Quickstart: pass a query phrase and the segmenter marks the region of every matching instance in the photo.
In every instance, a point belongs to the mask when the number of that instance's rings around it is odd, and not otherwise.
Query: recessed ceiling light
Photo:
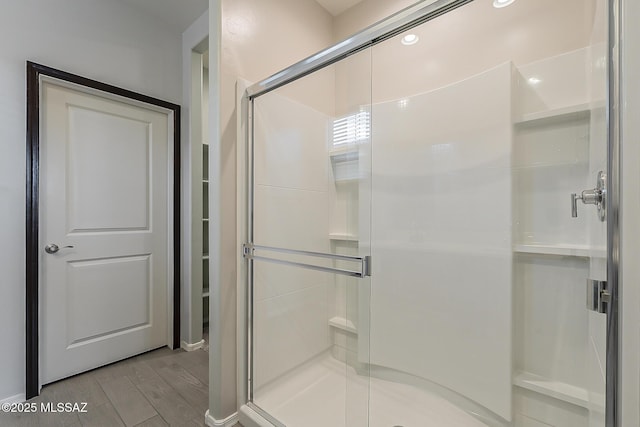
[[[531,77],[528,79],[528,83],[531,85],[536,85],[542,82],[542,80],[536,77]]]
[[[404,45],[412,45],[418,42],[419,38],[416,34],[407,34],[402,38],[401,43]]]
[[[494,0],[493,2],[493,6],[496,8],[502,8],[507,6],[513,3],[516,0]]]

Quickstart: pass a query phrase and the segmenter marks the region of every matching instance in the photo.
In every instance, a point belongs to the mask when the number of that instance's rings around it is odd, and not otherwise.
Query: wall
[[[386,0],[364,0],[345,11],[334,18],[334,32],[333,30],[334,42],[336,43],[389,16],[416,3],[416,0],[396,0],[392,1]]]
[[[416,45],[399,47],[401,37],[377,45],[373,57],[377,81],[387,83],[378,87],[374,102],[389,100],[442,87],[511,60],[517,66],[584,47],[589,42],[596,15],[596,1],[570,0],[559,2],[552,0],[529,1],[524,0],[502,9],[493,8],[491,1],[475,1],[449,13],[442,19],[437,19],[408,31],[419,36],[420,40]],[[337,39],[341,39],[412,3],[406,0],[387,2],[379,0],[366,0],[335,18],[334,33]],[[412,66],[402,68],[402,78],[398,78],[397,64],[410,62],[413,58]]]
[[[512,283],[511,170],[512,166],[511,93],[512,64],[507,63],[447,87],[407,98],[405,103],[389,102],[374,104],[372,134],[372,244],[373,271],[371,281],[371,363],[426,378],[478,402],[506,419],[511,418],[511,295]],[[372,392],[373,406],[379,396]]]
[[[276,91],[257,98],[255,105],[255,165],[254,242],[259,245],[329,253],[329,202],[327,144],[326,137],[331,121],[330,117],[305,105],[289,99]],[[326,273],[256,261],[254,265],[254,323],[255,343],[254,386],[256,401],[260,404],[260,388],[268,382],[329,348],[329,293],[332,276]]]
[[[313,0],[275,0],[266,2],[262,0],[222,0],[221,72],[220,81],[221,186],[221,228],[220,315],[221,323],[220,339],[222,371],[221,386],[223,391],[220,414],[213,414],[219,419],[236,411],[236,260],[237,254],[236,225],[236,151],[237,127],[236,82],[240,77],[250,82],[257,82],[294,63],[332,44],[332,17]],[[324,110],[333,108],[332,101],[326,101],[319,89],[312,86],[308,88],[308,99],[324,100],[316,109]]]
[[[117,2],[106,2],[98,0],[60,0],[48,1],[27,0],[4,4],[0,24],[4,35],[0,40],[0,112],[0,202],[2,206],[0,213],[0,264],[2,297],[0,301],[0,335],[4,349],[0,354],[0,399],[24,393],[25,242],[25,151],[26,103],[25,60],[30,60],[180,104],[180,36],[166,30],[164,25]]]
[[[202,112],[203,82],[203,73],[207,70],[203,67],[204,57],[203,53],[208,48],[209,20],[209,11],[205,11],[182,35],[182,82],[183,94],[182,117],[182,180],[183,184],[182,229],[182,278],[183,282],[181,332],[182,345],[198,343],[202,338],[202,324],[200,320],[203,308],[203,300],[200,293],[204,266],[200,256],[203,248],[202,223],[203,204],[201,183],[203,167],[202,155],[203,151],[198,143],[196,147],[191,141],[203,141],[203,116]]]

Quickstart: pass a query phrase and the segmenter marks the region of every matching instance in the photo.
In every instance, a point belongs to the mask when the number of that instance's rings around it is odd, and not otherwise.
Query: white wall
[[[519,0],[508,7],[499,9],[494,8],[491,1],[475,1],[449,13],[445,16],[408,31],[419,36],[421,41],[411,46],[400,46],[400,39],[403,34],[376,46],[373,59],[376,70],[376,80],[380,81],[374,102],[394,99],[442,87],[511,60],[517,66],[581,48],[589,43],[596,15],[596,0],[564,0],[560,2],[552,0]],[[341,39],[415,2],[410,0],[365,0],[334,19],[334,33],[337,39]],[[399,77],[398,63],[411,63],[411,67],[403,68]]]
[[[85,0],[24,0],[17,2],[4,2],[0,16],[0,26],[3,35],[0,39],[0,166],[0,239],[0,291],[0,339],[4,345],[0,357],[0,399],[24,393],[25,321],[25,148],[26,104],[25,61],[30,60],[176,103],[181,101],[180,35],[167,29],[165,25],[146,16],[117,1]]]
[[[512,165],[511,90],[512,65],[507,63],[453,85],[405,99],[406,103],[390,102],[374,104],[372,134],[372,247],[373,269],[371,281],[371,363],[426,378],[476,401],[509,421],[511,417],[511,300],[512,284],[511,169]],[[372,392],[373,406],[379,397]]]
[[[204,91],[204,74],[206,70],[203,65],[205,55],[201,53],[208,47],[209,20],[207,11],[196,20],[182,35],[183,108],[182,113],[182,180],[183,184],[182,227],[182,275],[183,291],[181,301],[182,306],[181,317],[181,347],[202,341],[203,326],[201,321],[203,310],[202,287],[204,266],[201,257],[204,237],[203,232],[204,225],[202,221],[203,209],[202,183],[203,175],[203,150],[201,144],[203,139],[205,115],[203,113],[203,98],[209,94]]]
[[[257,99],[255,106],[255,167],[254,242],[259,245],[323,252],[329,252],[329,207],[327,138],[331,118],[303,104],[290,100],[275,91]],[[259,262],[254,263],[255,290],[254,327],[255,340],[254,355],[254,388],[258,405],[260,401],[259,387],[329,348],[329,291],[332,276],[326,273]]]

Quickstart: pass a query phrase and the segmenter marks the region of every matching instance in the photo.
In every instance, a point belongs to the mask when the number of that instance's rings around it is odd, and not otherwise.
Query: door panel
[[[159,347],[167,344],[168,222],[168,115],[163,113],[44,82],[42,91],[41,160],[41,231],[42,353],[41,360],[43,384]],[[53,242],[61,248],[55,253],[46,253],[44,247]]]
[[[148,122],[135,120],[125,117],[114,116],[108,113],[89,110],[75,106],[69,106],[68,181],[69,186],[67,204],[69,231],[103,231],[149,229],[149,218],[150,138],[153,131]]]
[[[150,325],[150,308],[151,284],[150,277],[151,255],[143,256],[68,262],[67,287],[69,295],[67,319],[68,345],[76,346],[89,340],[124,332]]]
[[[372,125],[372,239],[371,344],[372,383],[382,375],[419,385],[413,397],[437,394],[470,413],[478,414],[497,425],[524,425],[527,418],[548,426],[575,427],[604,425],[597,413],[598,392],[604,387],[604,315],[586,311],[585,279],[606,280],[606,223],[601,221],[593,204],[578,204],[575,218],[569,203],[571,194],[595,188],[598,171],[606,171],[605,73],[606,1],[541,2],[521,0],[501,9],[489,2],[472,2],[373,46]],[[409,405],[388,405],[387,395],[393,387],[371,390],[371,408],[391,417],[397,425],[411,425]],[[445,413],[446,404],[431,404],[429,410]],[[372,412],[372,424],[382,425],[380,415]],[[444,426],[476,424],[449,422],[440,422]],[[419,43],[403,44],[410,35]]]
[[[301,80],[253,100],[253,161],[251,189],[251,217],[248,256],[251,260],[251,403],[285,425],[310,427],[321,426],[366,426],[368,422],[368,325],[369,321],[367,263],[370,247],[369,193],[371,177],[369,127],[370,109],[370,55],[368,51],[353,55],[347,60],[314,73]],[[335,93],[336,85],[345,90]]]

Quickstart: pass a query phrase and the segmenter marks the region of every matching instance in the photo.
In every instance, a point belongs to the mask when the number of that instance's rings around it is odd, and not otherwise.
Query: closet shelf
[[[349,320],[343,317],[335,316],[329,320],[329,325],[338,329],[352,333],[356,334],[357,330],[354,324]]]
[[[588,258],[589,257],[606,258],[606,249],[602,248],[593,248],[586,245],[564,244],[552,245],[530,244],[515,244],[512,250],[517,253],[540,254],[545,255],[568,256]]]
[[[588,118],[593,110],[604,108],[605,104],[601,101],[593,103],[584,103],[572,105],[565,107],[558,108],[526,114],[523,115],[515,121],[515,125],[532,124],[541,124],[545,122],[562,121],[560,120],[573,119]]]
[[[525,389],[578,406],[589,409],[589,394],[586,389],[569,384],[552,380],[527,372],[520,372],[515,375],[513,382],[515,386]]]
[[[208,255],[203,255],[202,258],[203,260],[207,260],[209,259],[209,255],[207,254]]]
[[[343,233],[331,233],[329,234],[329,238],[330,240],[339,241],[352,241],[356,242],[359,241],[358,237],[355,235]]]

